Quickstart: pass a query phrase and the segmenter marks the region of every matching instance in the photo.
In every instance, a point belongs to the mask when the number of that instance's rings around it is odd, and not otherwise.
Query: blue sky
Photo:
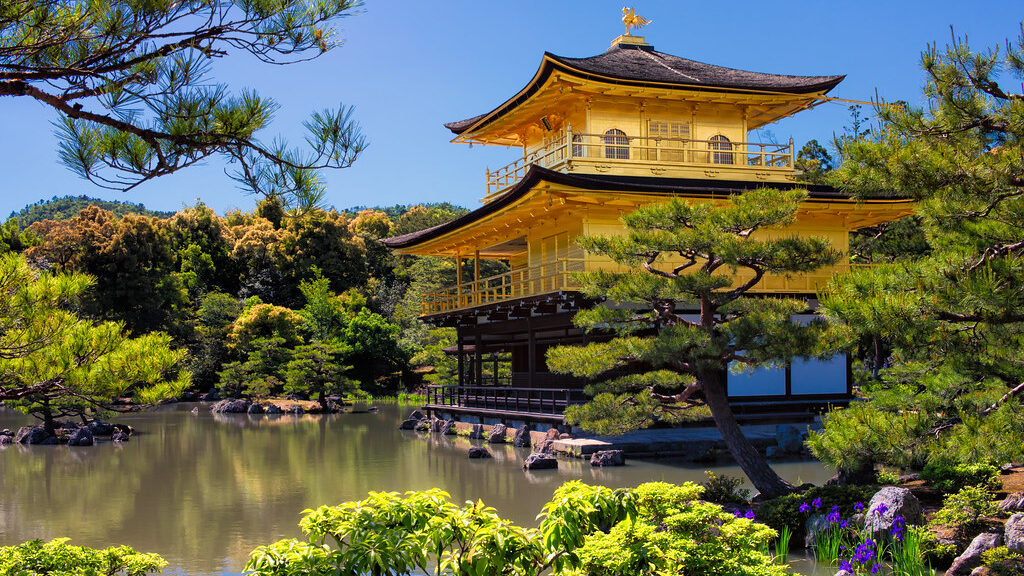
[[[368,0],[361,12],[339,23],[346,44],[313,62],[284,67],[265,66],[244,55],[216,62],[213,78],[236,89],[252,88],[279,101],[281,108],[265,140],[278,135],[295,142],[302,140],[301,123],[312,110],[352,104],[371,146],[353,167],[328,173],[327,204],[339,207],[447,201],[473,208],[484,192],[484,170],[501,166],[517,158],[517,150],[452,144],[442,124],[488,111],[520,89],[533,76],[544,50],[573,58],[601,53],[623,29],[620,19],[623,0],[430,2],[406,0]],[[713,2],[647,1],[634,3],[637,12],[654,22],[640,32],[660,51],[724,66],[782,74],[847,74],[847,79],[830,95],[867,101],[877,93],[888,100],[920,101],[919,53],[929,42],[948,43],[951,24],[979,50],[1018,35],[1020,14],[1000,14],[987,5],[961,1],[850,1]],[[25,98],[0,98],[0,218],[31,202],[57,195],[78,194],[141,202],[154,209],[175,210],[200,199],[218,211],[252,208],[256,200],[237,189],[217,160],[150,182],[128,193],[105,191],[79,178],[59,163],[51,123],[56,117],[47,107]],[[827,141],[849,121],[847,105],[827,104],[769,126],[780,143],[792,136],[799,146],[811,138]]]

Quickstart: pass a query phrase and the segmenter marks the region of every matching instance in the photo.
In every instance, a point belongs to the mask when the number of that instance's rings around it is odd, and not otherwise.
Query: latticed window
[[[709,148],[712,152],[711,157],[712,163],[717,164],[734,164],[732,149],[732,145],[728,138],[722,135],[716,135],[711,138],[709,142]]]
[[[573,157],[581,157],[585,155],[584,150],[583,139],[580,134],[573,134],[572,139],[571,153]]]
[[[605,148],[605,157],[612,159],[629,159],[628,138],[623,131],[614,128],[605,132],[604,140]]]
[[[651,144],[657,152],[652,159],[667,161],[683,161],[683,151],[690,136],[690,127],[688,123],[653,120],[648,123],[648,136],[652,139]]]

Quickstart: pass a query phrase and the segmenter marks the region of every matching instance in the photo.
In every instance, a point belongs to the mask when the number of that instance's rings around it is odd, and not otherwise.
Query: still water
[[[177,404],[153,412],[125,415],[117,419],[137,429],[131,441],[121,445],[105,442],[93,447],[17,446],[0,447],[0,546],[37,538],[70,537],[73,544],[102,547],[123,543],[141,551],[160,553],[170,564],[164,574],[231,575],[240,574],[250,551],[257,546],[300,534],[297,524],[303,509],[362,498],[370,491],[403,491],[441,487],[457,502],[480,499],[517,523],[534,526],[536,514],[562,482],[573,479],[615,487],[633,486],[646,481],[702,481],[704,468],[667,461],[630,461],[626,467],[598,469],[581,460],[560,460],[558,470],[524,472],[520,463],[530,450],[493,445],[494,460],[470,460],[465,456],[471,441],[460,437],[433,437],[396,429],[399,422],[412,408],[382,407],[378,413],[292,416],[213,415],[203,406],[198,415],[189,414],[194,404]],[[819,463],[782,463],[776,467],[787,480],[820,483],[830,475]],[[32,422],[28,417],[0,409],[0,428],[14,428]],[[815,569],[800,561],[798,571],[806,574],[835,572]],[[735,466],[711,466],[716,472],[741,475]]]

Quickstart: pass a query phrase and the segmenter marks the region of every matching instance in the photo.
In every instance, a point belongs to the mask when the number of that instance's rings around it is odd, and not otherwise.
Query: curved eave
[[[462,141],[464,135],[474,132],[486,126],[526,101],[540,89],[554,71],[565,72],[581,80],[601,82],[624,86],[725,93],[805,96],[815,101],[826,94],[844,79],[845,75],[835,76],[826,81],[791,89],[781,88],[772,89],[738,86],[723,86],[639,80],[596,73],[582,70],[569,64],[556,55],[549,52],[545,52],[540,66],[531,81],[514,96],[491,111],[468,119],[444,124],[456,137],[453,141]]]
[[[751,181],[726,181],[633,176],[613,176],[582,174],[566,174],[532,165],[522,179],[499,198],[475,210],[443,224],[404,235],[383,239],[382,243],[392,249],[407,249],[439,238],[475,223],[520,201],[539,183],[544,182],[586,190],[655,195],[668,197],[677,196],[700,198],[723,198],[757,188],[804,189],[808,191],[808,202],[847,202],[853,204],[913,204],[913,199],[857,200],[849,194],[828,186],[797,183],[767,183]]]

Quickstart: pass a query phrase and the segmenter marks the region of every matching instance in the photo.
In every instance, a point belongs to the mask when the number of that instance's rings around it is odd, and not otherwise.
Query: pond
[[[370,491],[404,491],[439,487],[450,493],[456,502],[480,499],[517,523],[532,526],[541,507],[561,483],[572,479],[615,487],[633,486],[646,481],[703,481],[705,468],[668,461],[630,461],[626,467],[598,469],[581,460],[559,460],[559,470],[524,472],[520,463],[530,450],[505,446],[491,446],[494,460],[470,460],[465,456],[471,441],[460,437],[432,437],[396,429],[410,407],[383,406],[378,413],[289,416],[212,415],[204,405],[196,416],[189,412],[196,404],[176,404],[150,412],[124,415],[115,421],[131,424],[137,431],[130,441],[121,445],[105,442],[93,447],[41,446],[10,446],[0,449],[0,546],[37,538],[69,537],[74,544],[102,547],[119,544],[161,554],[170,564],[164,574],[233,575],[240,573],[252,548],[284,538],[301,536],[297,524],[304,509],[362,498]],[[830,474],[817,462],[778,463],[777,468],[789,481],[822,483]],[[26,416],[0,409],[0,428],[14,428],[32,422]],[[709,469],[732,475],[741,475],[736,466],[721,465]],[[814,567],[800,561],[797,571],[814,575]]]

